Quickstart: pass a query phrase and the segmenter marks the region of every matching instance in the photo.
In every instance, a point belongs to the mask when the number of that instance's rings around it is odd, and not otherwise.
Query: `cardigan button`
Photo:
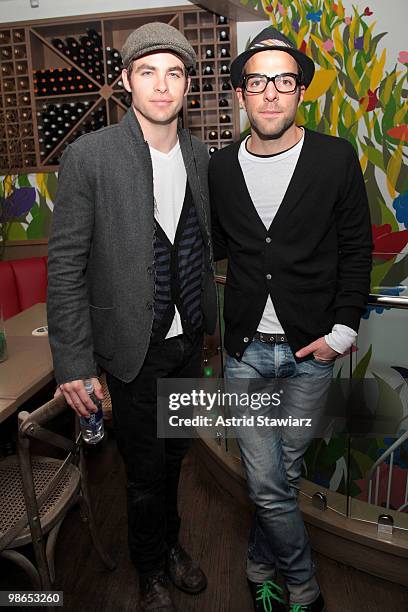
[[[271,280],[272,276],[271,274],[267,274],[266,277],[267,280]]]
[[[244,343],[248,343],[249,342],[249,338],[248,337],[244,337],[243,340]]]
[[[238,352],[236,352],[235,355],[236,357],[240,357],[240,353]]]
[[[270,243],[272,239],[268,236],[267,236],[265,240],[267,244],[268,242],[268,244]]]

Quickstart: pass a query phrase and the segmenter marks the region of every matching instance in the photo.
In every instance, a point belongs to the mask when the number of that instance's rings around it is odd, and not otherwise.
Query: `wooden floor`
[[[128,559],[124,471],[114,440],[109,440],[87,455],[97,521],[105,544],[116,559],[118,566],[114,572],[105,570],[91,545],[86,526],[80,522],[78,510],[73,510],[67,518],[60,532],[57,548],[57,588],[64,591],[64,611],[69,612],[136,612],[138,591],[136,573]],[[209,585],[205,592],[195,597],[174,591],[174,600],[180,612],[249,612],[253,610],[245,582],[244,564],[250,516],[201,472],[193,449],[184,463],[180,495],[180,506],[183,522],[181,541],[192,555],[199,560],[208,577]],[[315,555],[319,581],[327,603],[328,612],[408,612],[408,591],[404,588],[346,567],[320,555]],[[0,590],[31,588],[23,573],[12,564],[0,559]]]

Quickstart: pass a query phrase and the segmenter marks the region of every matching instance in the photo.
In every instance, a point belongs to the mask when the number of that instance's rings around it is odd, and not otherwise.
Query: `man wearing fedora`
[[[372,247],[370,219],[365,186],[357,155],[349,142],[298,126],[295,122],[296,112],[314,75],[314,62],[294,47],[291,41],[273,27],[268,27],[253,40],[248,48],[231,63],[231,77],[241,108],[246,110],[251,129],[248,137],[217,152],[211,157],[209,175],[215,259],[229,258],[224,305],[226,362],[225,375],[228,380],[240,379],[286,379],[280,409],[284,416],[312,418],[313,428],[270,428],[266,433],[253,427],[241,428],[239,443],[250,495],[256,507],[249,542],[246,571],[256,611],[280,612],[287,609],[275,577],[278,570],[286,583],[290,611],[319,612],[326,608],[316,577],[308,538],[297,501],[303,456],[315,432],[329,387],[336,358],[350,349],[355,339],[369,292]]]
[[[184,130],[178,130],[178,115],[190,83],[189,72],[196,60],[194,49],[178,30],[164,23],[149,23],[131,33],[122,49],[124,87],[131,94],[132,105],[120,123],[81,137],[67,148],[62,158],[49,247],[48,322],[57,384],[69,404],[81,417],[96,409],[85,391],[83,380],[92,378],[98,399],[103,397],[97,376],[100,367],[105,369],[111,398],[116,439],[125,464],[127,480],[128,535],[130,557],[140,573],[141,611],[174,612],[167,577],[181,590],[195,595],[206,587],[206,576],[179,544],[180,519],[177,508],[177,495],[181,464],[189,445],[188,439],[157,439],[157,378],[199,378],[203,332],[213,333],[216,320],[216,295],[210,237],[207,175],[208,157],[206,147]]]

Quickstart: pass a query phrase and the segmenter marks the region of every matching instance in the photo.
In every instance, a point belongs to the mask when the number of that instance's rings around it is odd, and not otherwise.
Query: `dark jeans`
[[[202,347],[202,334],[191,342],[185,335],[169,339],[149,347],[144,363],[137,377],[129,383],[125,383],[108,374],[107,381],[112,401],[113,421],[118,447],[124,461],[127,475],[128,538],[130,554],[133,563],[142,574],[154,573],[164,567],[166,550],[177,542],[180,525],[177,503],[178,486],[182,460],[190,446],[190,439],[157,439],[157,378],[199,378]]]

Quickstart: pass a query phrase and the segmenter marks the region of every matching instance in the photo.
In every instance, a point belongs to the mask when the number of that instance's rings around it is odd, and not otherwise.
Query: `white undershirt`
[[[155,218],[172,244],[174,243],[175,235],[184,201],[187,179],[187,175],[178,139],[176,144],[168,153],[164,153],[149,146],[153,168],[153,186],[155,202]],[[175,305],[175,314],[170,328],[165,338],[170,338],[183,333],[183,329],[179,312]]]
[[[238,158],[251,199],[258,215],[268,230],[282,202],[292,177],[301,152],[304,140],[304,131],[302,127],[302,137],[298,143],[288,150],[278,154],[264,157],[251,154],[245,147],[249,137],[242,142],[239,149]],[[339,353],[347,351],[352,345],[357,335],[355,331],[349,327],[341,324],[335,324],[331,333],[325,336],[325,340],[331,348]],[[265,333],[285,333],[278,318],[270,296],[268,296],[264,311],[256,330]]]

